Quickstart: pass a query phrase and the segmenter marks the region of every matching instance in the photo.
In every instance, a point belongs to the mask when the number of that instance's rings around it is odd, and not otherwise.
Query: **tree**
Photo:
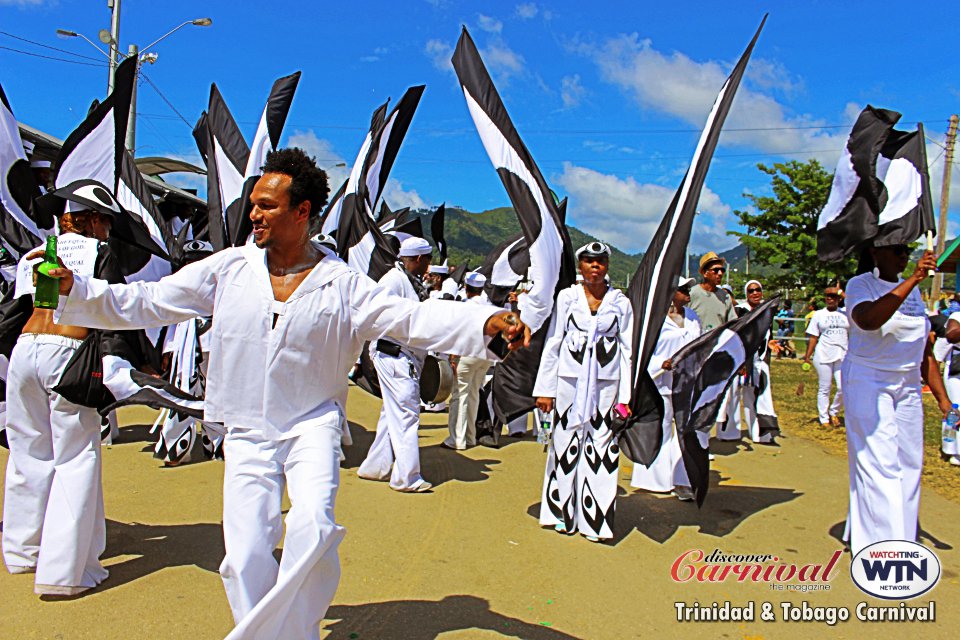
[[[838,263],[822,263],[817,258],[817,224],[820,212],[827,201],[832,181],[832,174],[826,172],[816,159],[804,163],[795,160],[770,166],[758,164],[759,170],[770,176],[772,196],[759,196],[748,193],[743,194],[751,201],[753,209],[734,211],[741,225],[747,229],[745,233],[731,231],[751,253],[751,264],[770,267],[765,277],[767,290],[805,288],[810,297],[820,293],[827,284],[838,280],[844,282],[855,274],[858,256],[851,256]]]

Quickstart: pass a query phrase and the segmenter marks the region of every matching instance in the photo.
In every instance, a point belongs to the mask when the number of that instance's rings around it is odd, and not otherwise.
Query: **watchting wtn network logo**
[[[908,599],[917,597],[933,588],[940,578],[941,566],[938,557],[929,549],[918,543],[900,540],[893,540],[875,543],[864,548],[854,557],[851,566],[851,576],[855,584],[867,594],[884,599]]]

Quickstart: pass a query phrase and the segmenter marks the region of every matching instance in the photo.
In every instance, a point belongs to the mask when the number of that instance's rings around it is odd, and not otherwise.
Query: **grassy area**
[[[816,406],[817,378],[814,371],[803,372],[799,360],[773,360],[771,375],[775,405],[782,431],[788,436],[797,436],[818,442],[829,452],[841,456],[848,455],[844,428],[824,428],[819,425]],[[956,502],[960,502],[960,468],[949,465],[940,455],[941,423],[940,413],[931,394],[927,393],[923,397],[925,410],[924,429],[924,466],[922,476],[923,486],[933,489],[945,497]],[[802,393],[798,393],[800,383],[804,383]]]

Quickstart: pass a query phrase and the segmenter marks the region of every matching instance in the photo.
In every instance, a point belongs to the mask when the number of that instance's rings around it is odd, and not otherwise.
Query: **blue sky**
[[[462,23],[469,28],[520,132],[555,192],[570,197],[569,222],[630,252],[644,249],[688,165],[699,131],[720,86],[767,10],[770,15],[727,123],[708,178],[692,240],[692,250],[725,249],[736,243],[725,232],[736,225],[732,211],[747,206],[743,192],[764,193],[767,183],[755,164],[816,157],[832,171],[855,116],[868,103],[901,111],[904,129],[925,122],[934,201],[938,203],[943,165],[942,146],[950,113],[960,112],[960,87],[955,26],[943,3],[923,3],[865,2],[483,2],[436,0],[250,3],[122,0],[121,45],[148,43],[183,21],[209,15],[212,27],[185,27],[152,49],[160,58],[143,70],[173,108],[145,81],[139,87],[137,155],[168,155],[199,161],[190,128],[207,104],[210,82],[216,82],[245,133],[251,138],[272,80],[298,69],[304,72],[285,130],[286,143],[307,147],[323,167],[354,160],[373,109],[389,96],[396,100],[408,85],[428,85],[396,165],[387,197],[390,206],[432,206],[444,202],[477,211],[510,203],[477,137],[449,62]],[[105,59],[81,40],[56,38],[57,27],[80,32],[96,42],[98,30],[110,26],[106,0],[0,0],[0,79],[18,119],[62,138],[79,123],[91,100],[105,91]],[[952,190],[951,217],[960,212],[960,182]],[[15,52],[10,49],[86,63],[74,64]],[[347,169],[332,168],[334,183]]]

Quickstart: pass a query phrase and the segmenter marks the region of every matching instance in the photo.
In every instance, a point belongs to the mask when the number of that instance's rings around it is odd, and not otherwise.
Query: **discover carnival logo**
[[[938,557],[929,549],[918,543],[900,540],[877,542],[866,547],[856,554],[851,564],[851,576],[855,584],[865,593],[883,599],[910,599],[924,594],[936,585],[941,575],[941,566]]]

